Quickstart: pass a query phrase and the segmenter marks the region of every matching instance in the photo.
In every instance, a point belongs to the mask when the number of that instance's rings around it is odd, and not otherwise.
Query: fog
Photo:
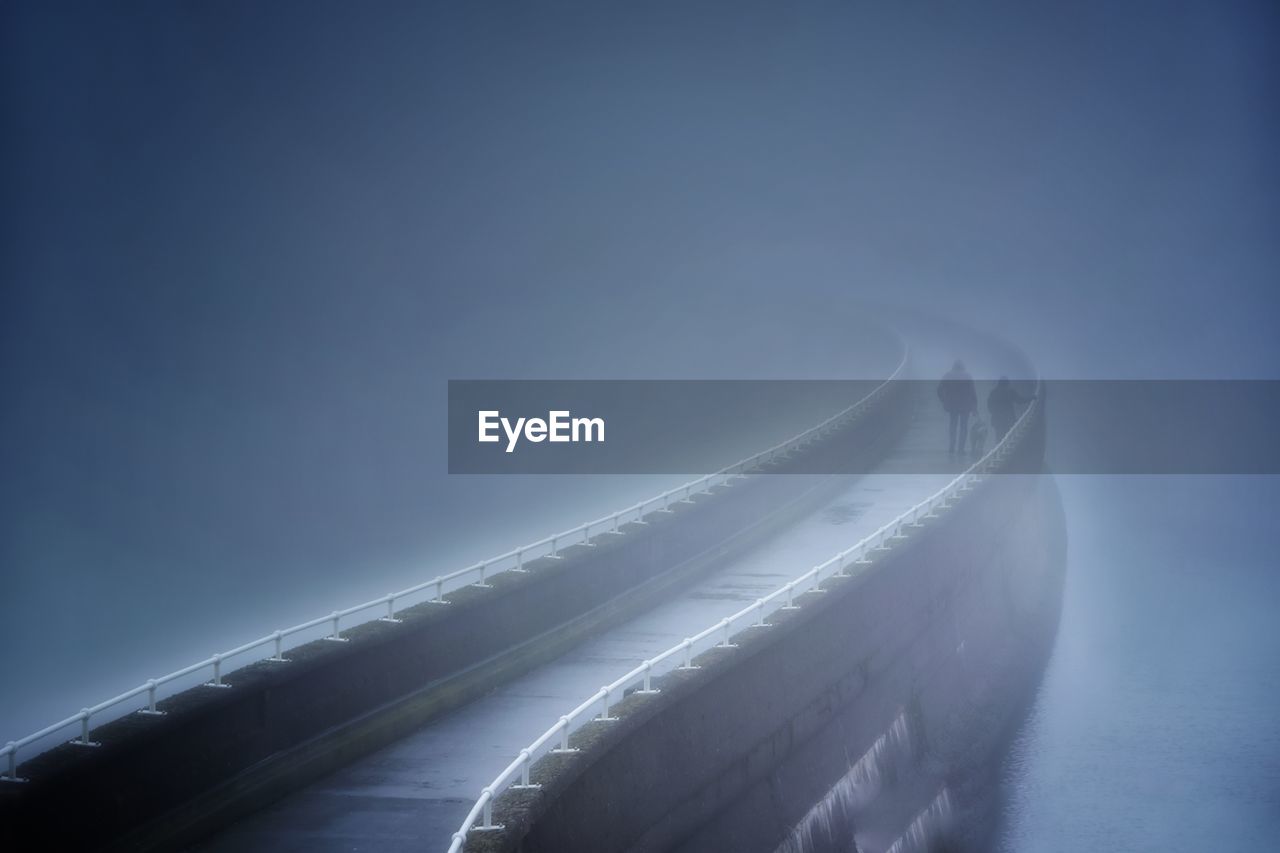
[[[446,380],[469,378],[828,378],[881,376],[897,359],[860,349],[845,331],[880,305],[925,310],[1008,338],[1050,378],[1280,378],[1276,283],[1280,269],[1277,8],[1268,2],[1019,3],[657,3],[407,4],[272,3],[5,4],[0,32],[4,95],[0,450],[1,742],[227,645],[483,558],[679,481],[679,477],[448,477],[443,433]],[[1124,692],[1101,665],[1113,652],[1087,642],[1104,623],[1150,639],[1133,650],[1139,668],[1181,688],[1204,671],[1170,661],[1246,656],[1233,686],[1247,685],[1275,653],[1275,627],[1231,617],[1274,575],[1274,542],[1265,538],[1273,482],[1171,477],[1136,486],[1076,477],[1066,491],[1074,552],[1063,632],[1034,721],[1112,727],[1096,691]],[[1192,804],[1214,783],[1276,794],[1280,760],[1273,740],[1240,768],[1161,798]],[[1073,790],[1091,776],[1061,757],[1061,727],[1021,753],[1026,782]],[[1134,497],[1135,488],[1192,514],[1176,541],[1202,571],[1165,572],[1170,517]],[[1036,811],[1046,797],[1017,806],[1014,831],[1026,841],[1054,822]],[[1148,602],[1151,591],[1196,605],[1174,622]],[[1260,837],[1256,813],[1210,819],[1212,831],[1253,819],[1236,850]],[[1107,811],[1092,828],[1104,836],[1124,817]],[[1239,696],[1239,706],[1277,701],[1275,692]],[[1232,749],[1259,732],[1233,728]]]

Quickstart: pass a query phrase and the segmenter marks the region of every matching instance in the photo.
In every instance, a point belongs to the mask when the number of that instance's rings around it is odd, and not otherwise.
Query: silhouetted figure
[[[1013,426],[1016,419],[1016,405],[1029,403],[1033,398],[1025,397],[1018,392],[1007,377],[1001,377],[988,397],[988,409],[997,442],[1003,438]]]
[[[949,415],[949,453],[954,454],[958,451],[963,454],[967,446],[968,421],[971,414],[977,411],[977,398],[975,384],[960,360],[956,360],[951,369],[942,379],[936,392],[945,410]]]

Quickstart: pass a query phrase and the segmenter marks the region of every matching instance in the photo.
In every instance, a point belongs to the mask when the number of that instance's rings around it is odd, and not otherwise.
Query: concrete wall
[[[802,816],[901,713],[910,719],[916,747],[900,780],[855,818],[881,834],[882,849],[946,783],[963,799],[971,786],[976,805],[991,773],[1038,680],[1057,627],[1065,552],[1062,517],[1052,478],[1010,475],[991,478],[965,500],[851,580],[832,580],[826,593],[804,596],[802,609],[772,616],[775,626],[743,633],[738,649],[710,651],[700,659],[701,669],[662,678],[658,696],[633,696],[618,706],[619,722],[588,724],[574,740],[581,753],[549,756],[533,769],[538,791],[505,793],[494,810],[503,832],[473,833],[467,849],[552,853],[678,850],[772,851]],[[1043,455],[1043,420],[1039,420],[1014,461],[1015,470],[1038,472]]]
[[[36,839],[40,849],[95,849],[116,841],[122,850],[174,847],[406,733],[426,720],[559,653],[585,635],[657,600],[673,585],[692,581],[703,571],[807,511],[845,482],[843,477],[781,475],[822,465],[824,458],[856,459],[859,467],[871,467],[897,441],[911,407],[901,387],[854,424],[777,467],[778,475],[752,478],[675,508],[671,515],[651,516],[649,526],[628,525],[625,537],[598,537],[596,547],[569,549],[562,560],[536,560],[527,574],[504,573],[494,576],[492,589],[467,588],[449,595],[449,606],[422,605],[399,614],[403,624],[374,622],[345,631],[346,643],[318,641],[286,653],[290,663],[258,663],[228,675],[229,690],[195,688],[163,702],[164,717],[129,716],[94,730],[101,748],[58,747],[21,766],[29,782],[0,789],[0,835],[16,850]]]

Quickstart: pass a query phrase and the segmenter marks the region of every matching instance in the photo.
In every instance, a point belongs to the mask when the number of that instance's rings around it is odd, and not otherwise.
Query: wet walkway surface
[[[947,423],[928,383],[915,383],[916,404],[907,434],[876,471],[850,480],[850,486],[809,516],[660,605],[585,642],[559,658],[430,723],[412,735],[361,760],[249,817],[194,848],[204,851],[304,851],[324,853],[331,851],[444,851],[482,788],[534,739],[599,688],[640,663],[714,623],[848,547],[947,483],[967,463],[949,460],[945,448]],[[921,473],[876,473],[880,470]]]

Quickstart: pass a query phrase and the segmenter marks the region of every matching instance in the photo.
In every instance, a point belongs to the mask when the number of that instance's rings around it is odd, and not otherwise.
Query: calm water
[[[1006,812],[999,849],[1011,853],[1072,850],[1148,851],[1274,851],[1280,838],[1280,579],[1276,563],[1280,542],[1273,516],[1280,490],[1277,478],[1132,478],[1060,477],[1070,530],[1070,568],[1058,642],[1035,708],[1014,748],[1005,773]]]

